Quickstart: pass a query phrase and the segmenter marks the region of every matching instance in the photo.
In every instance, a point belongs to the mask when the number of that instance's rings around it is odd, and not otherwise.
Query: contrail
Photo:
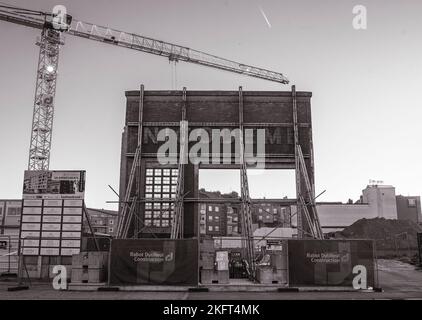
[[[271,25],[266,15],[261,6],[259,6],[259,9],[265,20],[269,28],[271,28]]]

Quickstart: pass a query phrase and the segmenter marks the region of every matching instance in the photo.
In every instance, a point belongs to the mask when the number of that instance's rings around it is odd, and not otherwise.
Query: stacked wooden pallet
[[[71,283],[98,283],[105,282],[107,278],[108,252],[82,252],[76,255],[73,255],[72,260],[72,266]]]

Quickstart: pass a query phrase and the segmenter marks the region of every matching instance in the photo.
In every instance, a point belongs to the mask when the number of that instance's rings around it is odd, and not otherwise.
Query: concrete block
[[[215,275],[215,271],[213,270],[203,270],[205,269],[201,270],[201,283],[204,284],[212,284],[214,280],[215,279],[216,279]]]
[[[280,284],[284,284],[288,282],[287,275],[287,269],[278,269],[274,271],[273,276],[273,282],[279,283]]]
[[[204,269],[209,270],[213,270],[215,261],[214,258],[214,254],[212,253],[202,253],[200,257],[200,266]]]
[[[108,252],[89,252],[88,255],[88,264],[89,268],[103,268],[107,267],[108,263]]]
[[[257,279],[259,283],[264,284],[272,284],[273,278],[273,269],[269,267],[258,267],[257,270]]]
[[[76,254],[72,256],[72,266],[81,268],[84,266],[88,266],[88,252],[81,252],[78,254]]]
[[[104,282],[106,277],[106,273],[104,269],[102,268],[73,268],[71,274],[71,282],[74,283],[99,283]]]
[[[281,252],[279,253],[272,253],[270,257],[271,259],[271,266],[275,269],[286,269],[287,267],[287,257],[286,255],[282,255]]]
[[[228,284],[229,282],[229,271],[227,270],[221,270],[217,271],[217,276],[218,284]]]

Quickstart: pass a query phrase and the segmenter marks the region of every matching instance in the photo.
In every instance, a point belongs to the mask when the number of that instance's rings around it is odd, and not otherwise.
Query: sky
[[[175,43],[230,59],[284,73],[299,90],[313,92],[312,107],[316,194],[326,190],[318,201],[345,201],[350,198],[357,200],[370,179],[381,180],[396,187],[396,194],[422,195],[421,114],[422,58],[422,2],[414,0],[224,0],[156,0],[152,1],[128,0],[114,1],[58,0],[1,0],[7,3],[31,9],[50,11],[54,5],[61,4],[77,19]],[[112,209],[117,205],[105,203],[117,199],[107,185],[118,189],[121,139],[125,113],[125,90],[138,90],[140,83],[147,89],[174,89],[172,67],[166,58],[112,46],[68,35],[64,46],[61,50],[50,169],[87,170],[86,203],[91,207]],[[27,167],[38,49],[35,43],[39,30],[0,21],[0,179],[0,198],[21,198],[24,171]],[[190,90],[236,90],[240,84],[244,90],[291,90],[286,86],[180,62],[176,67],[176,88],[186,87]],[[278,184],[285,180],[280,176],[267,183],[266,177],[254,177],[253,193],[260,196],[279,197]],[[355,5],[366,5],[368,14],[367,30],[355,30],[352,25]],[[237,184],[230,175],[209,175],[203,183],[208,186]]]

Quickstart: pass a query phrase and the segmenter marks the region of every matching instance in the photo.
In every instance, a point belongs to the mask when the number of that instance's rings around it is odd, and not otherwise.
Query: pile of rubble
[[[409,220],[396,220],[381,218],[376,218],[372,219],[362,219],[357,221],[342,231],[336,233],[335,238],[360,239],[371,239],[376,240],[377,249],[394,249],[398,248],[415,249],[417,248],[417,233],[422,231],[422,227],[415,223]]]

